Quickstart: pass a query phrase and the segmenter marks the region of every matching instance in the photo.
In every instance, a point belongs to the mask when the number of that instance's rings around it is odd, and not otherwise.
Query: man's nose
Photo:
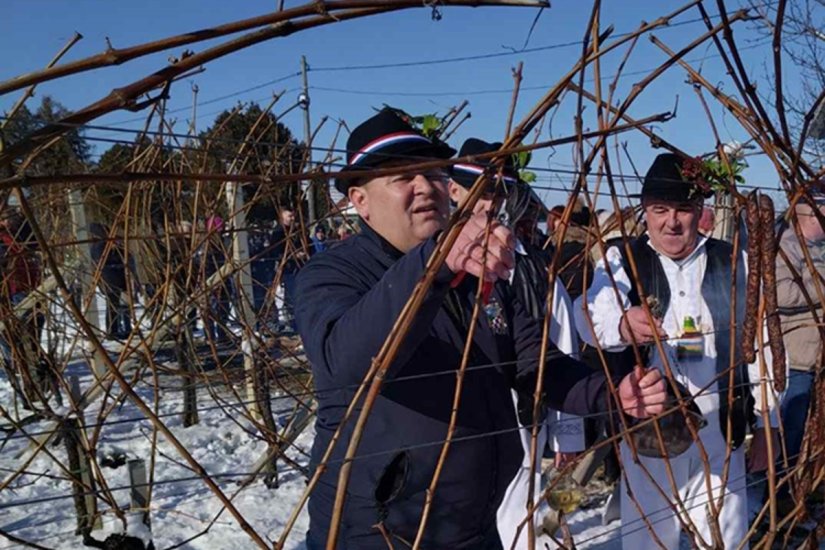
[[[430,194],[434,192],[435,188],[434,182],[429,179],[426,175],[417,173],[413,181],[414,187],[414,192],[417,194]]]

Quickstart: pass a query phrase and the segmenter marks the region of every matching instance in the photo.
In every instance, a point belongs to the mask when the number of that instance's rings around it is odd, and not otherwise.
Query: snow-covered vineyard
[[[0,34],[11,70],[0,68],[0,542],[0,548],[371,550],[688,549],[825,549],[825,60],[824,0],[550,3],[545,0],[315,0],[306,4],[272,1],[128,4],[52,2],[48,18],[34,3],[10,2],[19,22]],[[43,69],[33,64],[47,43],[54,56]]]
[[[286,451],[289,462],[279,461],[275,478],[264,466],[269,450],[255,422],[245,418],[252,404],[243,398],[242,363],[233,360],[230,350],[221,351],[231,383],[214,382],[196,389],[198,423],[184,428],[183,382],[172,373],[180,367],[168,345],[156,355],[157,378],[148,370],[133,369],[125,373],[141,399],[153,405],[155,416],[162,421],[240,511],[253,528],[272,541],[277,540],[306,487],[308,458],[314,432],[310,423],[300,432],[293,425],[312,392],[296,400],[291,392],[271,392],[272,415],[283,435],[298,433]],[[128,533],[154,543],[155,548],[233,548],[249,546],[249,537],[227,513],[214,493],[204,486],[197,472],[178,457],[176,450],[129,401],[102,401],[85,409],[83,415],[71,414],[71,404],[51,401],[54,412],[78,419],[96,441],[94,467],[105,484],[83,492],[102,497],[98,510],[101,522],[91,535],[103,541],[110,533]],[[6,483],[0,499],[3,518],[2,532],[46,548],[73,548],[82,546],[72,484],[66,470],[68,460],[64,439],[55,433],[55,422],[34,420],[18,431],[8,429],[0,462]],[[601,507],[609,492],[601,485],[591,497],[593,509],[575,513],[568,519],[572,533],[583,540],[579,548],[619,548],[618,521],[603,527]],[[52,305],[56,333],[47,335],[63,353],[71,353],[64,375],[84,389],[94,385],[94,375],[78,349],[78,333],[59,300]],[[143,523],[147,508],[134,509],[133,492],[142,490],[145,479],[129,478],[129,464],[141,460],[145,469],[154,456],[155,465],[151,482],[150,529]],[[308,516],[302,512],[284,549],[303,549]],[[15,394],[5,374],[0,379],[1,403],[15,403]],[[304,354],[276,354],[276,358],[294,367],[304,364]],[[110,358],[115,362],[124,345],[106,344]],[[201,355],[210,355],[200,327],[196,325]],[[2,548],[21,547],[11,539],[2,542]],[[32,419],[23,408],[16,411],[21,419]],[[109,498],[121,509],[116,514],[107,502]],[[103,295],[94,297],[103,312]],[[218,374],[214,364],[204,374]],[[284,346],[294,345],[290,337]]]
[[[132,404],[106,404],[110,409],[96,435],[96,461],[106,485],[95,488],[105,498],[112,497],[126,517],[125,523],[101,500],[98,511],[102,513],[100,527],[91,534],[102,541],[110,533],[131,533],[153,542],[156,548],[168,548],[183,544],[184,548],[248,548],[250,538],[226,512],[219,499],[207,488],[189,465],[181,462],[174,447],[160,435],[153,446],[153,426]],[[164,422],[255,529],[270,540],[278,540],[288,517],[297,505],[306,486],[308,455],[314,432],[311,425],[301,432],[287,452],[290,463],[278,462],[277,483],[265,483],[266,472],[261,463],[268,453],[268,445],[257,433],[255,424],[243,418],[249,404],[238,400],[237,394],[246,391],[241,382],[229,388],[216,384],[214,390],[198,389],[198,424],[183,428],[184,403],[179,378],[160,374],[156,416]],[[68,464],[65,444],[53,435],[42,452],[34,453],[35,447],[54,431],[54,422],[27,422],[24,432],[13,432],[5,442],[0,463],[5,481],[13,472],[21,472],[2,490],[2,532],[46,548],[74,548],[82,546],[71,483],[63,467]],[[599,510],[576,513],[570,520],[572,531],[591,540],[580,548],[619,548],[616,523],[602,528]],[[151,485],[151,534],[142,522],[143,511],[131,512],[134,481],[130,480],[128,463],[137,459],[149,464],[155,446],[154,473]],[[272,393],[272,411],[280,430],[286,430],[299,404],[287,394]],[[76,377],[83,388],[93,384],[93,378],[84,360],[77,358],[68,365],[67,376]],[[307,523],[306,512],[302,512],[284,549],[303,549]],[[146,371],[135,386],[140,397],[150,404],[156,401],[152,374]],[[93,428],[101,412],[99,404],[86,409],[82,423]],[[177,367],[171,351],[157,357],[159,367],[173,369]],[[15,402],[12,390],[5,375],[2,379],[2,403]],[[16,548],[22,546],[6,539],[0,548]],[[68,407],[54,404],[55,411],[68,411]]]

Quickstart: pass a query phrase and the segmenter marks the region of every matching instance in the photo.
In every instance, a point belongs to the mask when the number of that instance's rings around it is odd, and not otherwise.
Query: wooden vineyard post
[[[99,317],[100,311],[96,294],[96,290],[93,280],[93,274],[97,267],[92,259],[87,219],[83,194],[80,189],[69,189],[69,202],[75,238],[78,242],[76,248],[80,261],[79,278],[81,299],[77,305],[84,315],[89,324],[94,328],[99,329],[100,323]],[[104,351],[98,348],[93,350],[89,359],[92,370],[98,378],[105,374],[105,362],[100,356]],[[84,296],[89,296],[88,306],[84,308],[83,300]]]
[[[151,521],[149,501],[150,488],[147,482],[147,478],[146,465],[144,459],[132,459],[127,462],[130,482],[130,513],[131,519],[138,521],[151,533]],[[141,527],[132,526],[130,532]]]
[[[188,427],[197,424],[199,420],[197,405],[197,382],[195,376],[196,372],[193,366],[192,353],[192,343],[191,328],[185,317],[176,341],[177,343],[175,352],[179,366],[184,374],[182,379],[183,389],[183,426]]]
[[[87,537],[93,529],[101,529],[102,523],[96,509],[95,484],[88,452],[83,443],[82,430],[82,418],[73,416],[65,421],[63,427],[64,440],[68,457],[69,469],[75,479],[72,483],[75,508],[77,516],[77,528],[76,533]],[[79,384],[76,376],[71,376],[70,381],[70,389],[73,401],[77,402],[80,397]]]
[[[232,248],[233,262],[237,270],[236,286],[237,290],[237,297],[236,306],[244,328],[241,341],[246,382],[247,396],[253,416],[257,419],[261,419],[261,413],[255,391],[255,366],[253,348],[254,341],[253,336],[256,321],[251,302],[253,295],[253,285],[249,260],[248,236],[242,191],[240,185],[236,182],[226,182],[226,198],[228,205],[229,216],[228,224],[232,234]]]

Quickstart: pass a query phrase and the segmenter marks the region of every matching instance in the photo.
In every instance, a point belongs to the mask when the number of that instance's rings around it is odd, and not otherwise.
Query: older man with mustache
[[[623,483],[621,494],[622,547],[634,550],[653,544],[666,549],[679,548],[680,528],[684,525],[706,544],[720,543],[725,548],[740,548],[748,529],[746,470],[761,471],[768,466],[767,441],[761,413],[767,407],[772,427],[777,422],[775,395],[763,402],[758,364],[744,364],[740,348],[745,299],[745,265],[742,253],[736,257],[737,269],[732,272],[733,246],[698,233],[703,201],[711,194],[698,160],[663,153],[656,158],[644,179],[641,196],[647,232],[628,243],[639,280],[634,280],[629,256],[624,246],[611,247],[596,268],[591,286],[574,307],[579,334],[587,343],[626,354],[625,368],[632,369],[634,360],[626,347],[641,343],[641,353],[648,356],[648,367],[664,369],[665,360],[679,383],[690,392],[707,425],[698,434],[708,460],[696,444],[675,452],[663,449],[665,456],[639,456],[638,463],[627,445],[622,443]],[[749,427],[754,435],[748,469],[742,444]],[[647,297],[654,318],[651,323],[640,302]],[[662,339],[663,358],[652,344],[655,338]],[[730,326],[736,327],[735,347],[730,349]],[[736,288],[734,320],[731,314],[733,282]],[[775,431],[773,449],[778,449]]]

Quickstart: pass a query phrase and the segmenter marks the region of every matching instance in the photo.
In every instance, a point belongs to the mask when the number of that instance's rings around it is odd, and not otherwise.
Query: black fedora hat
[[[643,182],[641,194],[635,196],[643,198],[650,198],[676,202],[691,202],[699,198],[708,198],[714,194],[710,184],[706,181],[703,171],[701,159],[683,157],[672,153],[664,153],[657,156],[646,174]]]
[[[362,123],[352,131],[347,141],[347,164],[341,171],[342,173],[367,170],[376,167],[385,162],[395,160],[403,160],[446,159],[452,157],[456,151],[439,140],[430,138],[403,119],[392,109],[384,108],[375,115]],[[356,184],[356,178],[336,178],[335,187],[343,194],[347,194],[348,188]]]
[[[489,159],[454,164],[451,171],[451,178],[463,187],[470,188],[481,174],[490,169],[491,177],[499,172],[491,165]],[[461,157],[478,155],[498,151],[502,146],[501,142],[489,143],[476,138],[470,138],[465,141],[460,150],[458,156]],[[501,173],[505,184],[515,184],[518,180],[518,174],[515,168],[512,155],[509,155],[505,160]]]

